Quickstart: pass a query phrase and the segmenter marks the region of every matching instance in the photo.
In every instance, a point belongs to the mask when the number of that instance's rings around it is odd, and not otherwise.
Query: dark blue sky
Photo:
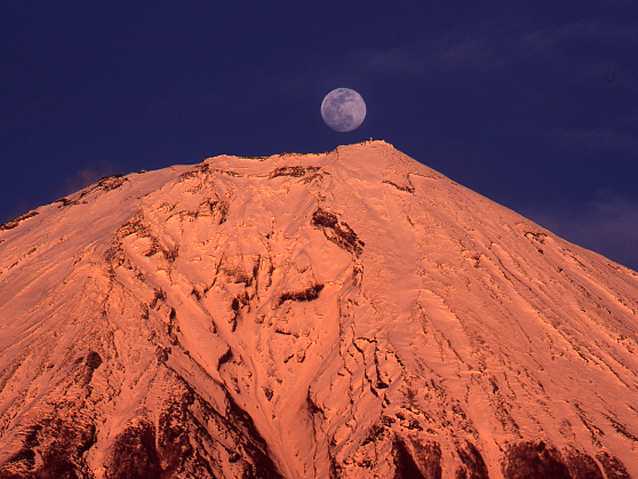
[[[97,2],[5,0],[0,7],[0,221],[57,198],[103,175],[200,161],[204,156],[226,153],[258,155],[284,151],[322,151],[370,137],[386,139],[410,155],[475,190],[534,219],[571,240],[638,269],[638,7],[629,0],[562,2],[383,2],[383,9],[371,2]],[[332,133],[322,122],[318,111],[323,95],[339,85],[354,88],[366,98],[369,116],[360,130],[349,134]]]

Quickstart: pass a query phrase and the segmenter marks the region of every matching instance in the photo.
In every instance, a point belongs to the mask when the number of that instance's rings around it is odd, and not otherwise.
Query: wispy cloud
[[[540,223],[571,241],[594,250],[638,271],[638,199],[621,196],[609,192],[598,191],[593,200],[585,203],[576,209],[553,209],[549,211],[542,211],[528,212],[529,216]]]
[[[420,50],[414,46],[407,47],[363,50],[356,52],[353,56],[362,62],[364,68],[377,72],[387,73],[420,75],[426,72],[428,68],[428,56],[426,52]]]
[[[426,41],[385,49],[370,49],[357,52],[355,56],[362,62],[364,68],[377,72],[393,74],[423,75],[433,71],[447,71],[467,69],[486,70],[504,65],[504,58],[487,37],[481,34],[460,34],[446,33],[445,35]]]
[[[82,168],[71,174],[61,186],[53,190],[52,198],[58,198],[72,194],[93,183],[103,177],[112,175],[117,172],[115,165],[107,162],[101,161],[93,165]],[[0,217],[0,223],[24,213],[47,202],[45,199],[37,201],[32,199],[20,198],[17,202],[7,209],[4,217]]]
[[[356,52],[354,58],[363,62],[363,66],[373,71],[400,74],[422,75],[434,70],[456,70],[463,69],[486,70],[497,68],[521,62],[538,61],[562,61],[568,53],[569,47],[575,45],[594,44],[598,46],[616,46],[620,44],[624,46],[638,44],[638,25],[621,25],[591,20],[583,20],[530,31],[522,31],[515,28],[499,29],[493,25],[480,25],[473,31],[452,31],[442,32],[439,36],[433,35],[429,39],[390,48],[372,49]],[[598,53],[592,52],[591,57],[586,60],[584,67],[596,70],[597,75],[609,68],[610,62],[608,58],[595,58]],[[578,67],[578,59],[570,57],[571,68]]]
[[[591,20],[574,22],[537,30],[523,34],[521,38],[521,45],[524,47],[529,47],[541,50],[553,49],[574,42],[581,42],[594,41],[600,44],[613,44],[621,42],[625,45],[629,43],[633,44],[638,42],[638,27],[634,25],[620,25]]]
[[[496,47],[484,37],[477,36],[463,39],[456,38],[446,39],[436,50],[441,64],[450,68],[472,68],[483,69],[496,67],[504,65],[505,60]]]
[[[598,128],[584,129],[571,128],[567,129],[557,129],[550,132],[548,136],[562,146],[578,151],[601,152],[638,152],[638,140],[635,136],[617,129],[609,128]]]
[[[107,162],[100,162],[93,165],[82,168],[74,173],[65,181],[62,193],[60,194],[64,195],[71,194],[95,182],[101,178],[115,174],[116,170],[115,165]]]

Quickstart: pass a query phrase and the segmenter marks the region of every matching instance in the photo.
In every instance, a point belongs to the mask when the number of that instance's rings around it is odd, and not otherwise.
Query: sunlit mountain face
[[[638,478],[638,273],[570,243],[517,214],[456,183],[381,141],[369,141],[318,154],[286,154],[255,158],[218,156],[197,164],[109,178],[0,226],[0,478],[510,478]]]

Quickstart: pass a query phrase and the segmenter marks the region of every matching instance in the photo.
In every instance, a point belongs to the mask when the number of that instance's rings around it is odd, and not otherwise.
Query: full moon
[[[338,88],[329,92],[324,98],[321,105],[321,114],[324,121],[329,127],[338,132],[349,132],[358,128],[363,122],[366,116],[366,105],[361,95],[354,90],[347,88]]]

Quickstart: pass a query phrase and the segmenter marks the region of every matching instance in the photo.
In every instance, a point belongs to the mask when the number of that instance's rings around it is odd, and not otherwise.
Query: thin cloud
[[[452,69],[463,68],[470,68],[482,70],[503,66],[506,62],[504,55],[487,38],[478,36],[462,39],[456,38],[449,40],[437,49],[438,53],[438,58],[442,66]]]
[[[114,165],[106,162],[102,162],[81,169],[70,176],[66,181],[63,188],[62,195],[68,195],[80,190],[89,185],[106,176],[112,175],[116,173],[116,169]]]
[[[607,58],[589,59],[582,65],[578,65],[578,59],[568,56],[569,45],[591,42],[598,46],[638,45],[638,25],[622,25],[584,20],[531,31],[521,31],[514,28],[503,30],[494,25],[481,25],[473,31],[444,32],[427,40],[390,48],[360,50],[353,54],[351,60],[362,63],[364,68],[375,72],[395,74],[423,75],[436,70],[458,70],[463,69],[488,70],[522,62],[542,62],[557,63],[569,58],[569,68],[565,67],[565,72],[576,67],[580,75],[589,71],[593,75],[604,76],[614,63]],[[621,72],[615,70],[614,74],[618,76]],[[616,64],[616,70],[621,70]]]
[[[105,162],[99,162],[94,165],[85,167],[80,169],[67,178],[63,185],[55,189],[53,197],[58,198],[70,195],[78,191],[104,177],[112,175],[116,173],[115,165]],[[0,224],[4,222],[39,206],[39,202],[29,201],[23,198],[15,203],[8,211],[5,217],[0,217]]]
[[[638,200],[616,195],[609,192],[598,192],[593,200],[585,203],[577,210],[560,210],[528,212],[529,216],[539,223],[569,240],[585,247],[596,251],[638,271]]]
[[[634,25],[622,25],[603,23],[596,21],[580,21],[538,30],[524,34],[521,38],[523,46],[531,47],[540,50],[554,49],[571,42],[580,42],[593,40],[600,44],[612,43],[615,44],[621,42],[625,45],[628,43],[638,43],[638,27]]]
[[[355,56],[361,60],[365,68],[376,72],[402,74],[421,75],[427,70],[428,64],[428,55],[424,52],[419,51],[414,45],[410,47],[382,49],[374,50],[364,50],[356,53]]]
[[[423,75],[432,71],[445,71],[467,69],[485,70],[505,65],[505,57],[501,55],[488,38],[480,34],[467,36],[462,36],[451,34],[447,34],[439,38],[430,41],[384,49],[373,49],[360,51],[356,53],[355,57],[362,61],[364,68],[375,72],[395,74]]]
[[[632,135],[616,129],[608,128],[602,128],[580,129],[571,128],[569,129],[557,129],[549,133],[549,137],[557,142],[561,146],[578,151],[601,152],[638,152],[638,139]]]

